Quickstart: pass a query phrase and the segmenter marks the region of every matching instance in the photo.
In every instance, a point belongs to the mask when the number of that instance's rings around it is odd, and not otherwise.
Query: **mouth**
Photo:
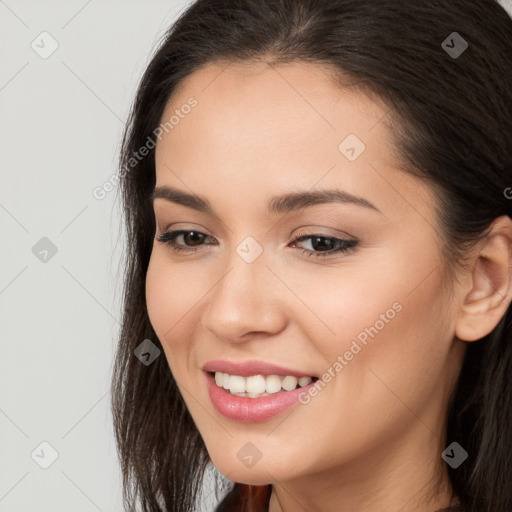
[[[210,400],[215,409],[222,415],[227,418],[238,422],[249,423],[266,421],[283,413],[290,408],[300,403],[308,403],[302,401],[301,397],[311,392],[311,388],[316,385],[317,377],[266,375],[259,374],[243,376],[226,374],[222,372],[209,371],[203,370]]]

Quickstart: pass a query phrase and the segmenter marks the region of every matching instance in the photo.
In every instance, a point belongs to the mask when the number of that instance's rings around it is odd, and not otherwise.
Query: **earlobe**
[[[480,243],[480,249],[468,270],[471,274],[469,281],[471,285],[470,290],[466,293],[460,306],[459,313],[455,327],[455,335],[460,339],[466,341],[475,341],[481,339],[492,331],[506,313],[512,299],[512,220],[507,215],[495,219],[487,238]]]

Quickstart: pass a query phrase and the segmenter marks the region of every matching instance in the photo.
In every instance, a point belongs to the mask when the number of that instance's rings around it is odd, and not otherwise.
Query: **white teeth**
[[[266,376],[260,375],[256,375],[245,377],[219,372],[215,372],[215,381],[218,386],[227,390],[232,394],[245,397],[255,398],[284,391],[291,391],[297,388],[297,386],[302,387],[306,386],[314,380],[310,377],[303,377],[287,376],[283,377],[276,375],[270,375]]]
[[[270,394],[275,393],[281,391],[281,386],[282,380],[279,376],[273,375],[271,375],[266,377],[265,382],[266,382],[265,387],[265,391]]]
[[[245,378],[244,378],[240,376],[233,375],[229,376],[229,389],[231,393],[241,393],[246,391],[246,387]]]
[[[251,376],[243,379],[246,381],[246,387],[245,391],[251,393],[256,394],[260,394],[266,392],[266,378],[261,375],[254,375],[256,376]]]
[[[312,378],[310,377],[302,377],[298,379],[298,383],[300,387],[302,387],[306,386],[312,382]]]
[[[293,376],[286,376],[282,381],[281,385],[286,391],[290,391],[296,388],[297,387],[298,381],[297,377]]]

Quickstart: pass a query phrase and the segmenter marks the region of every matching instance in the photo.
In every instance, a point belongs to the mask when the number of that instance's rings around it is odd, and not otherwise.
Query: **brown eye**
[[[318,257],[327,257],[334,254],[348,252],[354,249],[359,242],[353,239],[343,239],[335,237],[318,234],[308,234],[306,235],[302,235],[295,239],[292,245],[295,246],[296,242],[302,242],[307,240],[311,240],[311,249],[303,249],[303,253],[309,256]]]
[[[157,236],[158,241],[169,246],[173,251],[195,251],[197,247],[201,246],[205,239],[209,238],[207,235],[198,231],[190,230],[177,230],[163,233]],[[184,244],[176,243],[177,237],[183,237]]]

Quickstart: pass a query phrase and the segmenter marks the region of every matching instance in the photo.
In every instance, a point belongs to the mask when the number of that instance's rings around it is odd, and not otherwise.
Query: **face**
[[[178,119],[156,144],[156,188],[167,187],[202,198],[212,210],[194,208],[190,202],[159,196],[153,200],[157,228],[146,283],[148,313],[172,373],[217,469],[234,481],[256,484],[305,479],[354,478],[366,468],[394,465],[398,471],[406,459],[437,456],[447,400],[460,368],[460,351],[454,344],[454,304],[443,292],[439,229],[435,216],[435,195],[428,185],[398,170],[393,161],[392,135],[385,122],[386,108],[354,90],[336,86],[318,65],[297,63],[272,67],[266,64],[209,66],[189,76],[171,98],[161,119],[165,122],[178,112]],[[259,366],[222,366],[215,362],[206,368],[238,376],[264,374],[317,377],[316,381],[295,391],[280,391],[261,398],[237,397],[217,386],[203,366],[217,360],[237,364],[256,361],[286,368],[282,372]],[[325,202],[277,201],[276,196],[340,190]],[[231,379],[231,385],[257,384],[259,379]],[[181,230],[186,232],[160,240],[158,235]],[[194,98],[194,108],[183,108]]]

